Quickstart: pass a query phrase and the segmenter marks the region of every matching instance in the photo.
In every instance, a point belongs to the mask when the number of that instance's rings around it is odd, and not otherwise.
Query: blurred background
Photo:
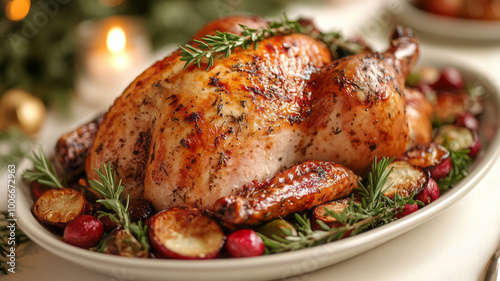
[[[210,20],[236,13],[269,16],[281,15],[285,6],[298,1],[276,0],[215,0],[211,1],[191,0],[158,0],[142,1],[120,0],[0,0],[0,139],[1,143],[0,167],[3,171],[7,164],[17,162],[30,147],[31,139],[36,136],[43,125],[48,111],[55,111],[63,118],[70,118],[76,114],[71,108],[71,100],[77,98],[93,108],[106,109],[131,80],[155,60],[164,56],[178,44],[185,42],[201,27]],[[306,1],[318,3],[322,1]]]
[[[49,135],[49,142],[55,139],[79,119],[81,123],[108,109],[113,101],[135,77],[155,61],[162,58],[191,37],[194,32],[211,20],[233,14],[256,14],[271,18],[279,18],[285,11],[292,19],[301,16],[313,19],[320,28],[334,29],[349,35],[360,34],[372,44],[387,43],[388,34],[398,16],[404,21],[410,18],[405,10],[411,1],[391,0],[181,0],[151,0],[145,1],[114,0],[0,0],[0,175],[8,164],[17,163],[35,143]],[[500,0],[419,0],[412,2],[414,21],[429,24],[430,28],[421,25],[420,29],[434,29],[432,25],[418,13],[426,11],[438,16],[463,20],[494,22],[500,18]],[[462,37],[478,35],[474,31],[464,35],[464,28],[451,27]],[[492,35],[498,40],[499,25],[493,25],[497,33]],[[433,42],[443,40],[441,35],[428,42]],[[475,42],[471,52],[477,51]],[[455,47],[456,43],[445,41]]]

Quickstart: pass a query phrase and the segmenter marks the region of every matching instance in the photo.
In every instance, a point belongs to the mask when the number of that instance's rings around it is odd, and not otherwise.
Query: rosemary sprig
[[[468,168],[472,163],[472,159],[468,154],[470,149],[465,149],[458,151],[454,151],[450,149],[450,159],[452,164],[452,168],[446,177],[440,180],[438,184],[440,191],[444,191],[448,190],[458,182],[464,178],[468,175]]]
[[[54,164],[52,162],[48,161],[46,156],[41,145],[40,144],[38,155],[34,151],[32,156],[25,156],[34,164],[34,170],[28,170],[23,173],[22,177],[28,179],[30,182],[37,181],[41,184],[57,188],[62,188],[63,186],[56,172]]]
[[[298,235],[294,235],[290,232],[286,232],[286,238],[281,238],[275,234],[270,238],[260,234],[266,246],[267,253],[276,253],[306,248],[340,239],[346,235],[350,236],[387,223],[395,220],[395,215],[403,208],[405,204],[415,204],[414,196],[403,197],[397,193],[393,199],[383,196],[384,188],[389,175],[393,171],[387,167],[393,159],[386,158],[382,158],[378,163],[376,158],[372,164],[372,170],[368,176],[366,186],[359,182],[358,194],[361,195],[361,203],[354,202],[354,197],[351,198],[349,206],[345,208],[343,212],[339,214],[326,210],[327,214],[335,218],[343,226],[331,228],[318,219],[317,223],[321,226],[322,230],[312,230],[310,221],[307,217],[294,214],[297,221],[296,227]]]
[[[149,251],[149,244],[147,236],[147,226],[143,226],[141,222],[135,223],[131,222],[128,210],[129,202],[129,196],[124,197],[122,194],[125,187],[122,183],[122,181],[117,182],[116,177],[116,173],[113,169],[109,161],[106,165],[101,165],[100,169],[95,169],[98,175],[100,180],[94,180],[90,182],[90,187],[104,197],[104,199],[98,199],[97,202],[101,203],[106,208],[113,211],[115,213],[111,213],[102,211],[98,211],[99,217],[107,216],[114,222],[118,224],[129,234],[133,235],[146,251]],[[125,204],[121,203],[125,200]]]
[[[329,49],[333,59],[337,59],[346,56],[356,54],[362,52],[366,49],[366,46],[356,42],[347,40],[343,38],[342,34],[338,32],[323,32],[315,33],[307,29],[302,29],[306,31],[305,33],[317,39],[326,44]]]
[[[328,46],[334,59],[344,56],[357,53],[363,51],[366,47],[358,43],[349,41],[343,39],[341,34],[337,32],[327,32],[325,33],[316,31],[310,26],[303,26],[299,20],[289,20],[285,13],[282,19],[270,23],[268,28],[252,29],[245,25],[240,24],[243,30],[240,36],[232,33],[216,31],[216,35],[207,35],[199,40],[193,40],[199,47],[195,47],[189,44],[185,44],[184,46],[178,45],[181,50],[181,61],[186,61],[184,69],[190,64],[194,64],[200,68],[203,59],[207,60],[207,71],[214,65],[214,56],[218,53],[224,53],[226,59],[230,56],[233,49],[240,47],[247,49],[250,45],[254,43],[254,48],[257,49],[260,41],[279,34],[283,35],[295,33],[299,33],[306,34],[323,42]]]
[[[206,71],[213,66],[215,53],[225,53],[225,57],[227,58],[231,55],[231,51],[237,47],[241,47],[246,50],[252,43],[255,43],[254,48],[258,49],[258,42],[268,37],[274,36],[277,34],[288,34],[296,32],[301,32],[303,28],[299,21],[290,21],[285,14],[283,20],[270,23],[269,28],[252,29],[242,24],[239,25],[244,29],[241,35],[232,34],[232,33],[216,31],[216,35],[207,35],[199,40],[195,40],[193,41],[199,44],[198,48],[186,43],[184,46],[178,45],[181,50],[181,61],[186,61],[184,68],[185,68],[192,63],[196,65],[200,68],[201,61],[204,57],[208,59]]]

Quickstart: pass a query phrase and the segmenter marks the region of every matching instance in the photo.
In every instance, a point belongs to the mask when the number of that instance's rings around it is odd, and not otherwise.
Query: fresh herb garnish
[[[147,236],[147,226],[143,226],[141,220],[137,223],[131,222],[128,210],[129,202],[129,195],[123,196],[123,192],[125,187],[122,183],[122,181],[117,182],[116,177],[116,173],[113,169],[109,161],[106,166],[102,164],[100,168],[95,170],[99,177],[100,181],[96,180],[91,181],[90,184],[91,188],[98,192],[105,199],[98,199],[97,202],[102,204],[107,209],[114,211],[114,213],[111,213],[102,211],[98,211],[99,217],[107,216],[114,222],[118,224],[129,234],[137,240],[137,242],[141,244],[145,251],[149,251],[149,244]]]
[[[316,31],[310,27],[303,26],[299,20],[291,21],[285,14],[281,20],[271,22],[268,28],[252,29],[245,25],[240,24],[243,30],[240,36],[232,33],[216,31],[216,35],[207,35],[199,40],[192,40],[198,44],[198,48],[188,44],[178,46],[181,50],[181,61],[186,61],[184,69],[190,64],[194,64],[200,68],[203,59],[207,59],[207,70],[214,65],[214,56],[218,53],[224,53],[226,59],[230,56],[233,49],[240,47],[247,49],[252,43],[257,50],[259,42],[265,39],[279,34],[283,35],[295,33],[300,33],[309,35],[325,43],[330,50],[334,58],[361,52],[365,47],[355,42],[350,42],[343,39],[340,33],[334,32],[329,32],[325,33]]]
[[[216,35],[207,35],[199,40],[193,40],[200,45],[196,48],[189,44],[185,44],[184,46],[177,46],[182,50],[181,55],[182,56],[181,61],[186,61],[185,68],[190,64],[193,63],[199,67],[203,58],[208,58],[207,70],[213,65],[214,55],[217,53],[225,53],[225,57],[228,58],[234,48],[239,47],[246,49],[253,43],[255,43],[254,48],[258,49],[258,42],[261,41],[267,37],[274,36],[277,34],[288,34],[301,31],[303,27],[298,21],[291,21],[285,15],[283,20],[270,23],[269,28],[252,29],[242,24],[239,25],[244,29],[241,35],[224,32],[216,31]]]
[[[331,54],[333,59],[336,59],[347,56],[360,53],[366,50],[367,48],[366,46],[357,42],[351,41],[344,39],[341,33],[337,32],[323,32],[315,33],[310,30],[312,29],[303,29],[303,33],[317,39],[322,42],[326,44]]]
[[[36,181],[41,184],[57,188],[62,188],[63,186],[58,176],[53,163],[47,160],[47,158],[44,153],[42,146],[40,144],[38,155],[34,151],[32,156],[25,156],[34,164],[34,170],[28,170],[23,173],[22,177],[27,179],[31,182]]]
[[[306,248],[340,239],[346,235],[350,236],[395,220],[395,215],[407,204],[415,204],[414,196],[403,197],[397,193],[393,199],[383,196],[385,189],[384,187],[392,170],[387,168],[393,159],[383,157],[378,163],[376,158],[372,164],[372,170],[369,174],[367,180],[366,185],[359,183],[358,193],[361,197],[361,203],[356,202],[352,196],[349,204],[342,213],[335,213],[326,209],[326,213],[336,219],[342,226],[334,228],[328,226],[320,220],[316,220],[322,229],[320,230],[312,230],[310,221],[307,217],[294,214],[297,221],[296,227],[298,234],[294,235],[287,229],[283,229],[283,233],[287,236],[284,238],[274,235],[270,238],[260,234],[266,246],[267,253],[276,253]]]
[[[472,159],[468,154],[470,149],[462,149],[464,150],[456,151],[450,150],[450,159],[452,164],[452,168],[446,177],[440,180],[438,184],[440,191],[445,191],[450,189],[454,185],[468,175],[468,168],[472,163]]]

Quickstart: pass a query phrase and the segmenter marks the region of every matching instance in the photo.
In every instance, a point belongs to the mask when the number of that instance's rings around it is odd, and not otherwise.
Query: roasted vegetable
[[[89,213],[89,203],[81,193],[72,189],[66,188],[61,188],[59,189],[51,189],[42,194],[35,202],[33,208],[33,214],[41,223],[57,227],[63,229],[66,225],[77,217]]]
[[[224,243],[225,236],[221,228],[218,223],[200,210],[192,208],[178,208],[176,207],[162,211],[151,217],[148,221],[150,242],[155,254],[159,257],[166,258],[189,259],[208,259],[216,257]]]
[[[436,143],[438,143],[454,151],[459,151],[465,149],[469,149],[469,156],[474,158],[478,154],[481,148],[481,144],[478,138],[477,133],[465,127],[459,127],[452,125],[444,125],[436,130],[434,139]]]
[[[95,251],[114,255],[130,257],[136,257],[147,258],[149,255],[149,253],[140,242],[138,242],[132,234],[124,229],[115,229],[104,237],[101,241],[93,250]]]
[[[343,198],[328,203],[317,206],[314,210],[312,214],[311,221],[311,226],[313,230],[318,230],[323,228],[319,225],[317,221],[320,220],[331,228],[339,227],[343,225],[337,221],[338,220],[328,214],[327,211],[333,212],[339,214],[343,212],[345,208],[349,205],[350,198]],[[345,233],[347,234],[343,236],[348,236],[350,233]]]
[[[284,238],[286,237],[285,233],[289,233],[291,235],[297,235],[297,232],[294,226],[289,222],[281,218],[280,218],[273,220],[264,224],[257,228],[257,231],[261,234],[272,239],[274,234],[275,235],[279,237]]]
[[[436,143],[431,143],[427,145],[421,145],[414,148],[406,152],[402,159],[407,161],[416,166],[423,168],[427,170],[431,173],[431,177],[437,180],[443,178],[451,171],[452,165],[450,159],[450,154],[448,150],[444,147]]]
[[[417,193],[424,189],[428,182],[430,177],[428,172],[419,167],[413,165],[407,161],[393,161],[386,169],[393,169],[383,189],[384,190],[383,195],[389,198],[394,198],[396,193],[404,197],[408,196],[414,193]]]
[[[96,218],[92,216],[88,215],[84,215],[76,218],[67,225],[64,231],[63,238],[64,242],[78,247],[87,249],[91,247],[95,246],[99,243],[103,236],[104,232],[104,227],[102,223]]]

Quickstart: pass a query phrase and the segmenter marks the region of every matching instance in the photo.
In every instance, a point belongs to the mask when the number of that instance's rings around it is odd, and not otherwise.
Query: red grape
[[[464,82],[461,74],[457,69],[450,67],[448,67],[443,69],[439,78],[432,86],[435,90],[445,91],[446,90],[456,90],[463,89],[464,87]]]
[[[478,138],[476,137],[475,136],[473,143],[468,147],[469,151],[468,155],[473,158],[477,156],[482,147],[480,142]]]
[[[83,215],[76,218],[66,226],[63,236],[63,240],[67,243],[81,248],[89,248],[94,246],[98,244],[102,237],[104,233],[104,227],[100,220],[92,216],[88,215]]]
[[[418,210],[418,204],[416,203],[412,204],[405,204],[403,209],[398,213],[394,216],[397,218],[401,218],[410,214]]]
[[[415,198],[420,201],[421,201],[426,205],[438,199],[440,195],[440,192],[439,187],[435,180],[431,179],[430,177],[427,185],[421,192],[417,194]]]
[[[466,112],[456,117],[455,124],[455,126],[462,126],[467,128],[473,131],[477,132],[479,125],[478,121],[470,112]]]
[[[447,176],[451,170],[452,168],[452,163],[450,157],[447,157],[447,158],[429,170],[431,176],[434,180],[438,180],[443,178]]]

